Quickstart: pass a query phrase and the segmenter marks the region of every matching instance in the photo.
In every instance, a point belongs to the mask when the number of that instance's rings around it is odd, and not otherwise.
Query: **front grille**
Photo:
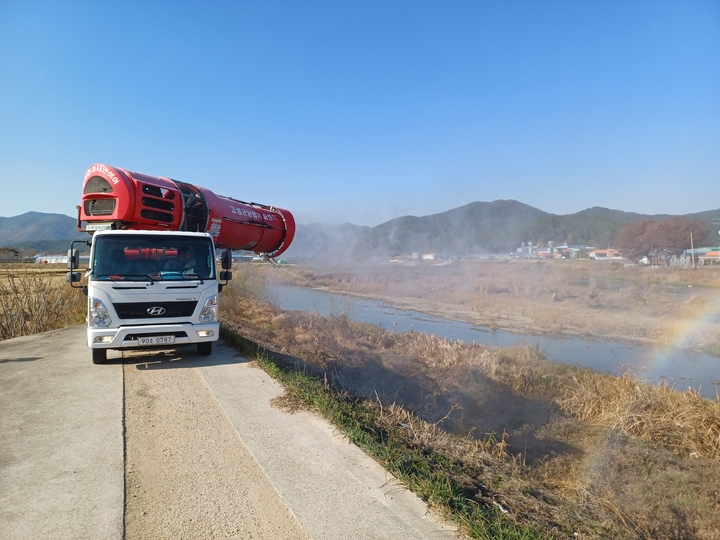
[[[155,208],[172,212],[174,209],[174,203],[163,200],[155,199],[148,197],[142,197],[141,202],[145,207]]]
[[[85,215],[90,216],[98,216],[111,215],[115,208],[116,199],[107,198],[109,199],[89,199],[84,201],[84,207]]]
[[[153,196],[172,200],[175,196],[175,192],[169,189],[165,188],[159,188],[159,187],[146,184],[142,184],[142,192]]]
[[[164,212],[154,211],[155,210],[141,209],[141,217],[151,220],[163,222],[172,223],[174,219],[172,215]]]
[[[126,303],[115,303],[113,305],[118,315],[122,319],[137,319],[141,318],[158,320],[161,319],[177,317],[188,317],[192,315],[197,304],[197,301],[179,301],[175,302],[148,302]],[[159,315],[153,315],[147,312],[153,308],[162,308],[166,311]],[[161,311],[156,309],[155,312]]]

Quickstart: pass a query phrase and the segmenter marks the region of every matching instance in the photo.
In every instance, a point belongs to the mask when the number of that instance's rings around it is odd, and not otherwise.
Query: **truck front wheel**
[[[203,356],[207,356],[211,355],[213,342],[204,342],[202,343],[198,343],[197,346],[197,350],[199,355]]]
[[[92,360],[94,364],[101,364],[107,362],[107,349],[92,349]]]

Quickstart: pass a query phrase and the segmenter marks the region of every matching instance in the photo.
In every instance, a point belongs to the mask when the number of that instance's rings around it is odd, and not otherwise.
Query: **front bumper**
[[[174,324],[123,326],[116,328],[87,328],[87,340],[89,348],[124,349],[140,348],[145,349],[159,348],[163,345],[141,345],[139,341],[140,337],[163,336],[174,336],[174,343],[165,346],[173,347],[198,343],[217,341],[219,337],[219,323],[202,324],[178,323]]]

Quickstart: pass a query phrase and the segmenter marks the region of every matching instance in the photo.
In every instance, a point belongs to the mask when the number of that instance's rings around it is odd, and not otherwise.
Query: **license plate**
[[[171,336],[157,336],[143,337],[139,337],[138,340],[139,345],[158,345],[171,344],[175,342],[175,336],[169,335]]]
[[[86,226],[86,230],[89,231],[107,230],[112,228],[112,224],[110,223],[96,223],[94,224],[87,224]]]

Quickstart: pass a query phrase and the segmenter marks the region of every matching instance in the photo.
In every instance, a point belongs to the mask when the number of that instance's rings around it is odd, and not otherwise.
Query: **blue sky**
[[[643,213],[683,214],[720,208],[720,1],[373,1],[74,1],[0,0],[0,216],[15,216],[31,210],[74,215],[85,169],[96,162],[202,185],[218,194],[288,208],[300,222],[376,224],[404,215],[428,215],[476,201],[514,199],[558,215],[598,206]]]

